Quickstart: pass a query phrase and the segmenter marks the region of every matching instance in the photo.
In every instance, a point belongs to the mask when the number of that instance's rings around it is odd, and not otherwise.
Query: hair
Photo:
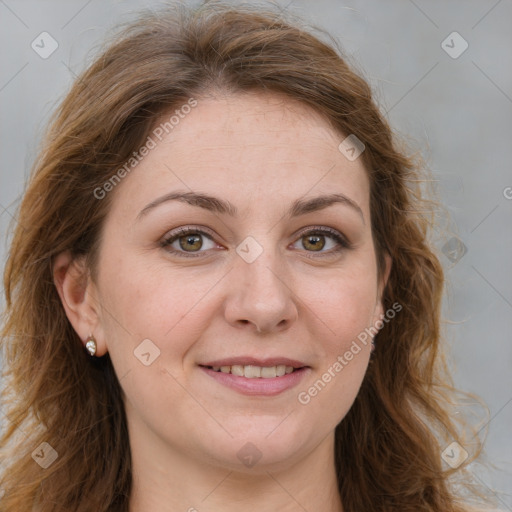
[[[66,316],[53,279],[53,259],[64,250],[84,260],[94,280],[103,225],[116,191],[98,200],[95,193],[142,146],[162,115],[194,98],[198,100],[215,91],[228,94],[277,93],[308,106],[321,115],[342,138],[352,133],[366,145],[361,157],[370,181],[371,226],[380,277],[384,270],[384,255],[389,254],[394,262],[382,298],[385,311],[397,303],[403,307],[395,320],[384,323],[376,338],[377,352],[373,355],[354,404],[335,430],[335,457],[339,491],[345,512],[461,512],[467,509],[451,483],[482,451],[482,440],[473,432],[468,443],[451,416],[450,402],[455,392],[441,346],[441,307],[444,279],[442,267],[428,236],[434,226],[433,203],[421,188],[426,176],[424,167],[400,148],[366,81],[349,67],[339,48],[275,9],[208,2],[194,8],[179,6],[161,8],[158,12],[143,11],[136,20],[123,27],[90,66],[76,80],[53,116],[19,208],[4,274],[6,305],[1,339],[4,364],[2,402],[7,423],[0,441],[2,461],[0,508],[3,512],[25,511],[127,512],[132,481],[130,449],[121,389],[109,356],[90,358]],[[471,454],[456,470],[442,463],[441,452],[452,440],[458,440]],[[31,456],[45,441],[59,454],[49,467],[43,470]],[[482,495],[468,486],[468,496]]]

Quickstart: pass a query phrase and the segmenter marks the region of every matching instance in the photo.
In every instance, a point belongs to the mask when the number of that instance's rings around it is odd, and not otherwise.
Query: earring
[[[371,352],[372,354],[375,350],[375,348],[376,348],[374,339],[372,337],[371,346]]]
[[[85,346],[90,355],[90,356],[94,356],[96,352],[97,348],[97,346],[94,337],[90,334]]]

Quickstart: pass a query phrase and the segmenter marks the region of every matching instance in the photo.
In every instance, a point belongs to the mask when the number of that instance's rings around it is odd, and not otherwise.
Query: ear
[[[379,281],[378,287],[377,300],[375,311],[373,319],[373,325],[385,315],[384,307],[382,301],[382,295],[388,281],[392,265],[392,260],[391,256],[386,252],[384,256],[385,262],[385,267],[382,275]]]
[[[90,277],[89,271],[85,264],[85,257],[73,259],[69,251],[58,254],[53,263],[53,279],[68,319],[84,345],[91,334],[94,336],[97,346],[96,356],[102,357],[107,351],[104,341],[104,335],[99,314],[100,309],[95,286]]]

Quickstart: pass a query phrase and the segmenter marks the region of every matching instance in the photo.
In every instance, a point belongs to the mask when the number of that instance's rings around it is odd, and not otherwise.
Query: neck
[[[241,511],[252,512],[273,511],[288,512],[300,510],[321,510],[327,512],[343,512],[340,500],[334,462],[334,433],[331,433],[323,442],[304,458],[292,465],[279,467],[257,465],[245,472],[234,470],[195,459],[186,454],[170,450],[169,446],[151,450],[148,445],[131,447],[133,481],[129,512],[163,512],[180,510],[190,512],[200,512],[204,510],[215,510],[224,512]]]

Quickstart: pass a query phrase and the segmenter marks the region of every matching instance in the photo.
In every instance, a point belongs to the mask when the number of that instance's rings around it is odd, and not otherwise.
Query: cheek
[[[346,275],[340,273],[325,283],[324,292],[309,297],[308,306],[319,320],[315,347],[319,356],[319,363],[310,379],[297,392],[297,402],[303,411],[305,424],[313,425],[318,417],[322,417],[322,426],[326,431],[335,427],[345,416],[356,398],[368,366],[371,339],[365,330],[370,326],[375,307],[376,285],[372,276]]]
[[[106,307],[103,316],[108,332],[107,341],[115,352],[126,351],[126,339],[130,339],[133,346],[132,350],[145,339],[151,339],[163,353],[170,350],[177,355],[186,351],[195,333],[199,334],[206,323],[210,320],[209,293],[221,280],[223,273],[208,271],[193,272],[160,264],[151,266],[142,258],[124,258],[123,260],[105,261],[102,284],[102,298]]]
[[[326,335],[324,345],[325,350],[330,353],[347,350],[353,341],[371,325],[373,315],[375,311],[377,291],[376,275],[374,271],[367,271],[372,268],[370,260],[368,265],[361,265],[348,269],[341,269],[317,280],[314,287],[305,283],[298,295],[316,317]]]

